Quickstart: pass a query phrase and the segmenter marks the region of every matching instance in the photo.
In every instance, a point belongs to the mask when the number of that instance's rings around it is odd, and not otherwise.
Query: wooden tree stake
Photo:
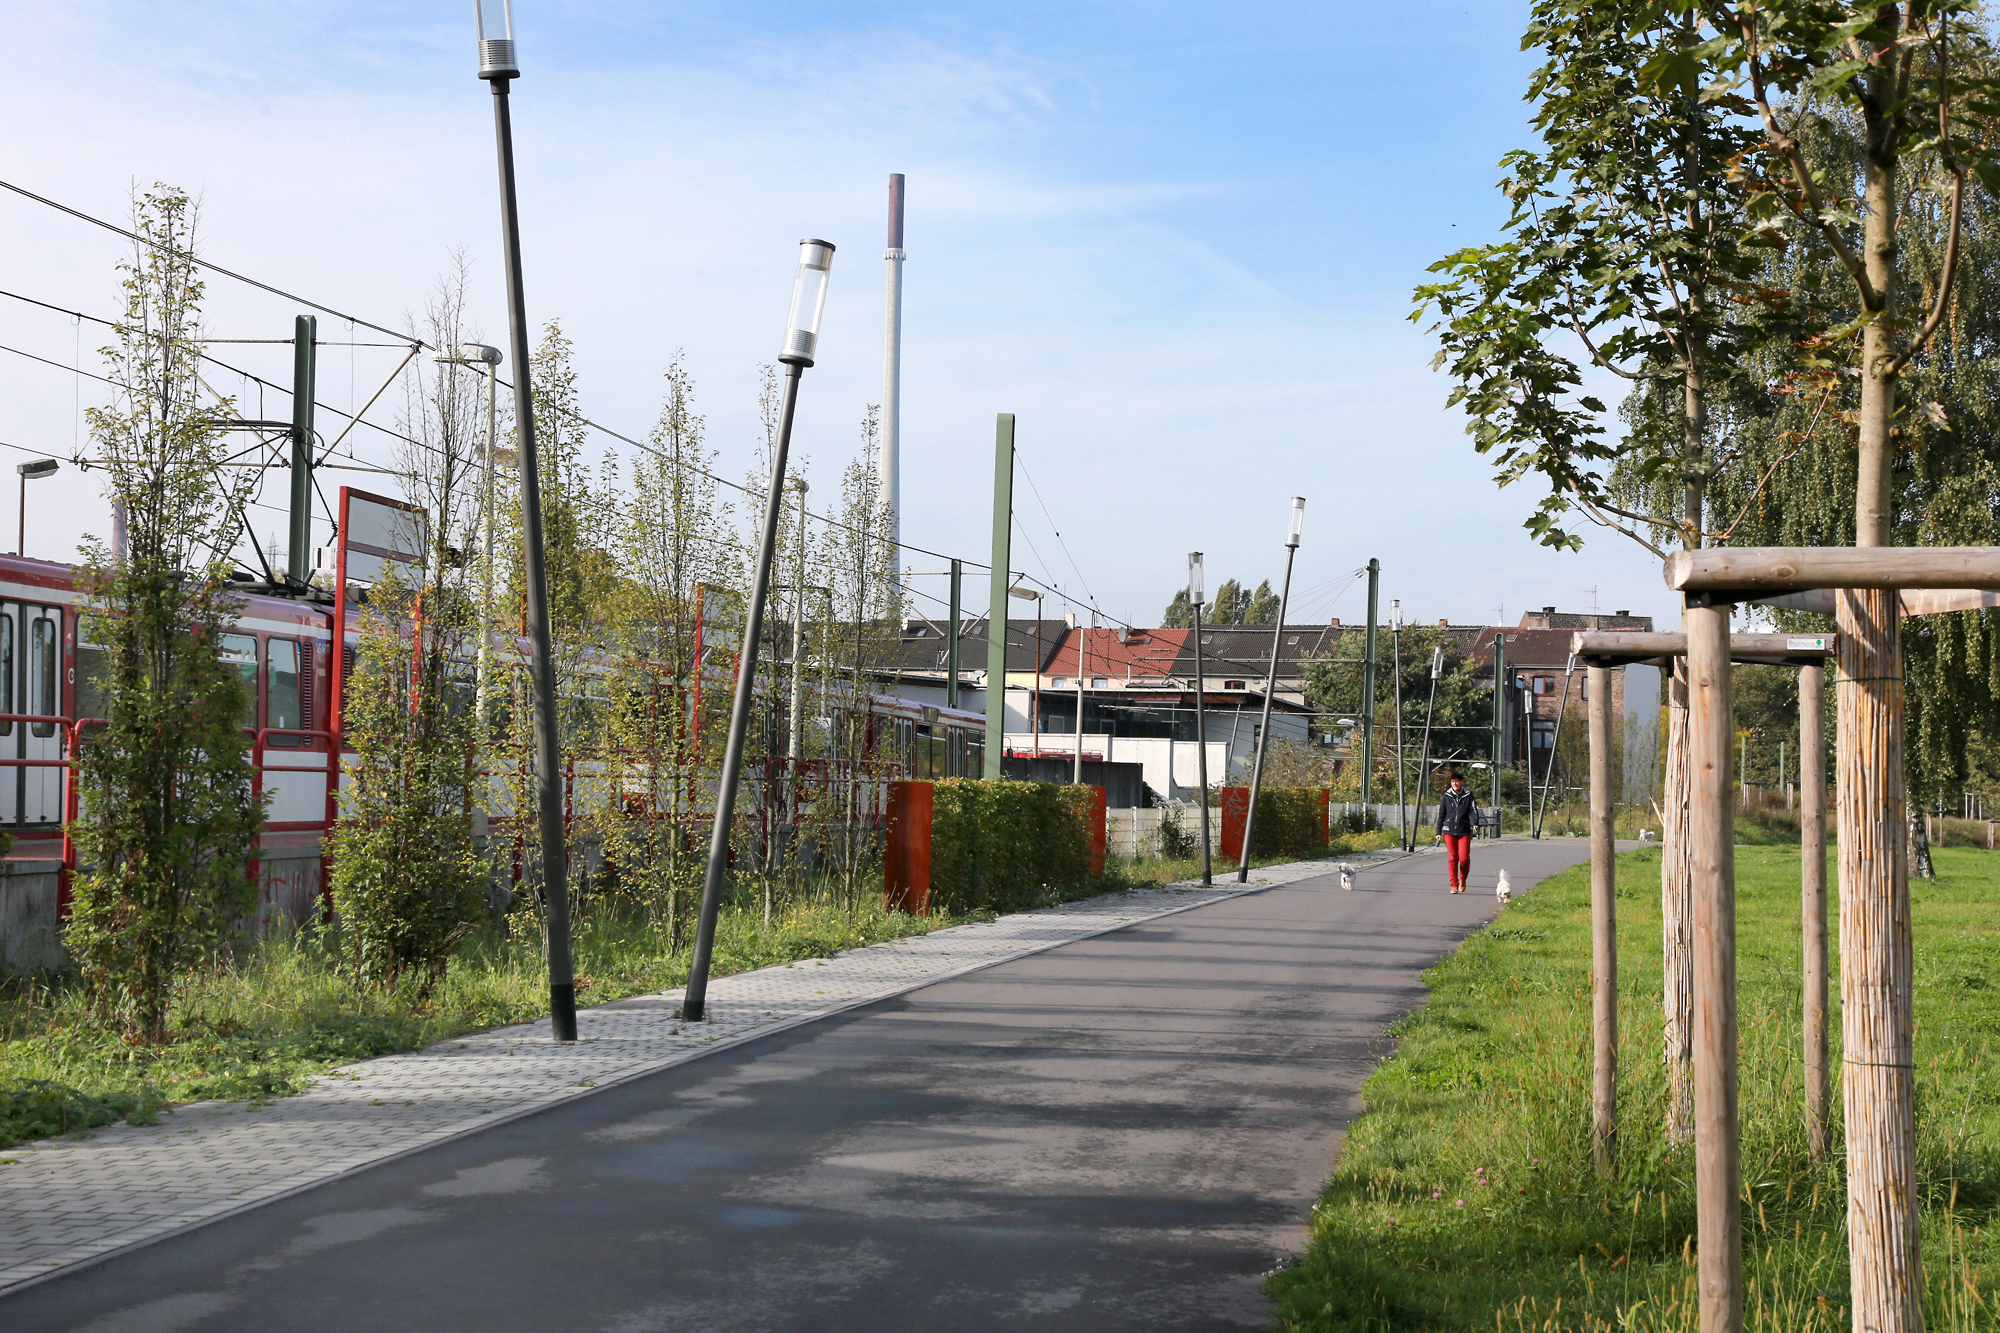
[[[1843,1069],[1851,1288],[1857,1328],[1872,1333],[1918,1333],[1922,1328],[1920,1263],[1915,1196],[1913,1024],[1913,945],[1905,849],[1906,825],[1903,734],[1904,696],[1896,593],[1883,590],[1849,590],[1838,594],[1836,615],[1840,636],[1836,776],[1844,1060]]]
[[[1688,832],[1694,928],[1694,1030],[1693,1057],[1699,1305],[1701,1333],[1741,1333],[1743,1302],[1740,1202],[1733,825],[1730,607],[1688,606],[1684,613],[1688,652],[1690,810]]]
[[[1802,872],[1801,886],[1804,1067],[1806,1082],[1806,1120],[1811,1158],[1816,1162],[1823,1160],[1829,1148],[1829,1078],[1827,1064],[1827,895],[1825,829],[1826,797],[1824,735],[1824,667],[1802,667],[1799,675],[1800,753],[1799,758]]]
[[[1610,774],[1612,748],[1609,701],[1609,671],[1601,666],[1589,666],[1586,675],[1590,767],[1593,1050],[1592,1150],[1597,1171],[1611,1174],[1616,1154],[1617,999],[1614,814]]]

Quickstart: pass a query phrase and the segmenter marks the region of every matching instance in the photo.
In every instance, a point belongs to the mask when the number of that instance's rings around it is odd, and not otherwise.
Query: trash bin
[[[1498,807],[1478,807],[1476,817],[1476,836],[1495,839],[1501,836],[1502,810]]]

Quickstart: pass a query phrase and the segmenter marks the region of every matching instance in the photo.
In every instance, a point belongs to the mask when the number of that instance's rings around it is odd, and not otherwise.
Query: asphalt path
[[[608,1333],[882,1333],[895,1330],[1208,1330],[1264,1327],[1260,1278],[1303,1243],[1303,1221],[1331,1167],[1366,1074],[1386,1049],[1382,1026],[1422,1003],[1420,973],[1495,913],[1494,874],[1505,865],[1517,890],[1588,855],[1580,839],[1476,845],[1473,892],[1446,894],[1443,857],[1429,854],[1362,871],[1351,893],[1327,875],[1130,926],[755,1041],[359,1173],[0,1298],[0,1329],[135,1333],[223,1330],[604,1330]]]

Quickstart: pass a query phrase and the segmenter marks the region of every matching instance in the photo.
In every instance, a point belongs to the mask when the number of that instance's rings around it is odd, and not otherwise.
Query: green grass
[[[1308,1251],[1268,1281],[1279,1329],[1322,1332],[1587,1330],[1650,1333],[1696,1329],[1691,1153],[1662,1137],[1658,850],[1651,849],[1619,857],[1621,1007],[1620,1154],[1616,1179],[1600,1179],[1589,1166],[1588,870],[1581,866],[1546,881],[1430,972],[1427,1007],[1398,1025],[1399,1049],[1365,1084],[1365,1105],[1311,1221]],[[1927,1326],[1933,1330],[2000,1329],[2000,1066],[1993,1063],[2000,1030],[2000,854],[1940,848],[1937,881],[1915,884],[1919,1153]],[[1800,1040],[1798,851],[1756,846],[1738,850],[1740,1049],[1747,1327],[1772,1333],[1828,1333],[1849,1327],[1842,1165],[1809,1162],[1803,1126]]]
[[[314,1074],[348,1062],[418,1047],[456,1035],[535,1019],[547,1013],[547,981],[538,944],[505,936],[496,928],[469,941],[454,955],[443,983],[421,1004],[408,987],[392,990],[355,982],[343,965],[338,935],[314,933],[262,942],[236,962],[186,976],[176,996],[172,1041],[160,1049],[135,1048],[95,1024],[73,974],[16,977],[0,985],[0,1149],[31,1138],[83,1129],[125,1118],[147,1124],[171,1104],[215,1099],[262,1101],[300,1091]],[[865,904],[851,914],[822,902],[784,908],[767,928],[760,905],[726,908],[719,919],[712,975],[718,976],[839,951],[960,923],[948,918],[913,918]],[[644,922],[614,913],[583,915],[574,944],[580,997],[586,1005],[677,987],[687,978],[687,950],[669,954]]]

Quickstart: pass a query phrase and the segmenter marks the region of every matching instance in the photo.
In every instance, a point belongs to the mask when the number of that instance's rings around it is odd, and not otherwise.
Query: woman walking
[[[1447,849],[1449,892],[1463,893],[1468,885],[1471,843],[1477,814],[1475,798],[1466,786],[1462,773],[1453,769],[1448,776],[1449,788],[1440,798],[1437,820],[1437,835]]]

